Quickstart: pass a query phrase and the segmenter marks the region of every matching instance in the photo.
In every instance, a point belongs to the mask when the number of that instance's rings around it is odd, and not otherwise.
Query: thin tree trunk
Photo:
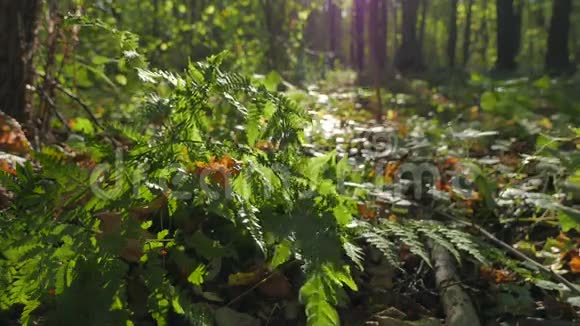
[[[469,0],[467,6],[466,21],[464,33],[463,48],[463,64],[464,68],[468,64],[470,57],[471,35],[472,19],[474,0]]]
[[[398,7],[394,1],[395,0],[389,0],[392,14],[393,16],[393,33],[394,31],[393,38],[393,54],[394,54],[398,51],[399,47],[399,43],[398,41],[400,32],[398,16]]]
[[[449,33],[447,45],[447,49],[448,63],[451,68],[455,66],[456,55],[457,35],[458,35],[457,28],[457,10],[458,0],[450,0],[451,5],[449,25]]]
[[[395,61],[395,66],[402,72],[419,70],[423,68],[420,52],[420,49],[416,34],[418,6],[419,6],[419,0],[406,0],[402,2],[403,8],[403,14],[402,33],[403,39],[400,48],[398,49]]]
[[[59,39],[59,31],[61,28],[61,21],[59,13],[58,2],[55,0],[49,0],[47,8],[48,12],[47,33],[44,43],[45,50],[44,80],[41,89],[44,95],[51,99],[55,99],[55,87],[54,80],[56,77],[56,56]],[[48,101],[42,100],[39,104],[38,121],[39,119],[38,134],[38,138],[44,140],[49,131],[50,125],[51,105]]]
[[[383,72],[386,67],[386,49],[387,33],[386,0],[370,0],[369,7],[369,23],[368,27],[369,31],[369,40],[371,43],[371,51],[374,64],[379,72]]]
[[[481,25],[482,45],[481,43],[480,53],[481,59],[485,67],[489,66],[488,65],[487,54],[489,42],[488,17],[488,0],[483,0],[482,9],[483,12]]]
[[[284,33],[281,22],[276,20],[286,17],[286,2],[282,0],[262,0],[262,6],[265,25],[268,35],[267,66],[271,70],[281,70],[285,68],[286,61],[284,47],[279,40],[284,37]]]
[[[153,3],[153,13],[154,17],[153,18],[152,35],[157,38],[159,37],[159,14],[160,16],[159,9],[159,0],[154,0]]]
[[[30,94],[27,90],[27,85],[32,85],[34,73],[32,56],[34,48],[37,16],[40,4],[38,0],[0,0],[0,109],[13,117],[21,123],[26,124],[31,116]]]
[[[387,30],[386,7],[386,1],[382,0],[370,0],[369,7],[369,38],[373,62],[375,85],[377,101],[376,120],[379,121],[382,119],[382,110],[381,81],[381,77],[385,71],[386,65],[386,34]]]
[[[497,12],[497,54],[496,69],[506,71],[512,71],[517,68],[516,57],[520,49],[521,37],[521,14],[522,4],[520,3],[517,8],[514,5],[514,0],[497,0],[496,4]]]
[[[422,57],[423,55],[425,34],[426,24],[427,15],[429,0],[423,0],[421,1],[422,5],[421,18],[419,40],[420,50]]]
[[[342,60],[341,51],[341,35],[342,17],[340,9],[335,3],[334,0],[328,0],[329,30],[329,49],[332,54],[331,63],[331,68],[335,69],[335,60]]]
[[[381,60],[382,64],[380,65],[383,73],[386,67],[388,59],[387,57],[388,31],[388,0],[380,0],[379,19],[379,24],[380,28],[379,33],[380,45],[378,49],[378,56]]]
[[[546,57],[546,70],[553,73],[562,73],[571,70],[571,66],[569,56],[569,46],[570,20],[572,9],[572,0],[553,0],[553,7],[548,40],[548,47]]]
[[[364,37],[365,27],[364,23],[365,17],[365,4],[366,0],[354,0],[354,13],[353,21],[354,19],[353,41],[355,61],[355,65],[356,69],[359,73],[364,71],[365,63],[365,46]]]

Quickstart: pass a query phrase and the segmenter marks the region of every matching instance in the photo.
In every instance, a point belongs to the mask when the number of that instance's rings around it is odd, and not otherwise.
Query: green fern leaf
[[[408,246],[410,251],[420,257],[430,266],[431,266],[429,255],[415,230],[412,228],[403,224],[386,220],[381,223],[382,234],[387,235],[392,235],[396,236],[399,240]]]

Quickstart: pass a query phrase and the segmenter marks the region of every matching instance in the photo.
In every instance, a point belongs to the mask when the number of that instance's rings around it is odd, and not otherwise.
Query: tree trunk
[[[335,69],[335,62],[338,58],[339,61],[342,60],[341,41],[341,35],[342,17],[340,8],[335,4],[334,0],[328,0],[329,30],[329,49],[332,54],[331,64],[331,68]]]
[[[380,89],[383,79],[382,77],[386,71],[387,21],[387,0],[370,0],[369,7],[369,37],[371,50],[371,54],[373,61],[375,87],[377,100],[376,121],[382,121],[382,98]]]
[[[467,5],[466,22],[464,33],[463,48],[463,65],[464,67],[468,64],[470,57],[471,33],[472,19],[474,0],[469,0]]]
[[[369,7],[369,40],[371,43],[371,51],[374,64],[378,72],[384,72],[386,65],[387,57],[386,59],[387,31],[387,17],[386,0],[370,0]]]
[[[458,0],[451,0],[451,5],[449,25],[449,34],[448,38],[447,47],[448,62],[450,67],[455,67],[456,54],[457,34],[458,36],[457,27],[457,10]]]
[[[402,2],[403,15],[402,30],[403,41],[397,52],[395,62],[395,66],[402,72],[416,71],[423,68],[420,52],[420,49],[416,33],[417,19],[419,0],[406,0]]]
[[[399,46],[398,40],[400,32],[398,21],[399,23],[398,14],[398,7],[395,2],[394,0],[388,0],[390,5],[389,5],[391,9],[393,21],[393,51],[394,55],[398,50]]]
[[[552,16],[550,24],[548,40],[548,47],[546,57],[546,70],[552,73],[562,73],[573,70],[569,58],[569,49],[568,44],[570,28],[570,20],[572,9],[572,0],[553,0],[553,5]]]
[[[421,22],[420,24],[419,41],[421,56],[423,56],[425,34],[426,24],[427,15],[429,0],[422,0]]]
[[[33,83],[33,62],[32,57],[35,40],[36,22],[39,5],[39,0],[0,0],[0,109],[13,117],[22,124],[27,124],[31,114],[30,95],[26,87]]]
[[[514,5],[514,0],[497,0],[496,4],[497,12],[497,54],[496,69],[503,71],[512,71],[517,68],[516,57],[520,49],[521,35],[521,10],[522,6],[521,1],[516,9]]]
[[[482,19],[481,24],[481,32],[482,42],[480,50],[479,48],[481,59],[485,67],[489,66],[488,65],[487,53],[488,49],[489,41],[488,18],[488,0],[483,0],[482,9],[483,14],[481,18]]]
[[[354,0],[353,12],[352,37],[352,53],[356,70],[360,73],[364,70],[365,62],[365,49],[364,34],[365,4],[366,0]]]
[[[379,33],[380,45],[378,49],[378,57],[381,58],[382,63],[381,66],[382,69],[381,72],[384,72],[387,66],[387,62],[388,60],[387,55],[388,47],[387,49],[388,39],[388,0],[380,0],[379,5],[380,3],[379,16],[379,24],[380,28]]]
[[[268,45],[266,62],[268,70],[276,70],[281,71],[287,68],[287,64],[286,49],[283,43],[286,36],[283,28],[284,22],[282,21],[288,15],[287,11],[286,2],[283,0],[261,0],[264,18],[264,23],[267,33],[267,41]]]

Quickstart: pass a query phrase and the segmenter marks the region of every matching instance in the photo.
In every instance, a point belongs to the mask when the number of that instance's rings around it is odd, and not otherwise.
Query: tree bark
[[[359,73],[363,71],[365,66],[365,48],[364,35],[365,29],[364,25],[365,13],[365,6],[366,0],[354,0],[353,10],[353,14],[352,35],[352,53],[354,61],[354,65],[356,69]]]
[[[386,68],[387,24],[387,4],[386,0],[370,0],[369,7],[369,37],[371,50],[371,54],[373,61],[375,87],[377,100],[376,121],[382,121],[382,98],[380,89]]]
[[[379,72],[385,72],[387,58],[386,56],[387,48],[387,15],[386,0],[370,0],[369,7],[369,39],[371,43],[371,51],[374,64]]]
[[[458,0],[450,0],[451,5],[449,25],[449,33],[447,45],[447,50],[448,62],[450,67],[454,67],[456,59],[456,54],[457,34],[458,36],[457,27],[457,10]]]
[[[496,4],[497,14],[497,54],[496,69],[502,71],[512,71],[517,69],[516,57],[520,49],[521,37],[521,9],[522,7],[521,0],[517,7],[514,6],[514,0],[497,0]]]
[[[570,20],[572,9],[572,0],[553,0],[553,5],[552,16],[550,24],[548,40],[548,47],[546,57],[546,70],[552,73],[564,73],[572,70],[572,68],[569,57],[569,46]]]
[[[397,69],[402,72],[416,71],[423,68],[420,52],[420,47],[417,38],[416,32],[418,8],[419,6],[419,0],[406,0],[402,2],[403,15],[402,30],[403,41],[397,52],[395,63]]]
[[[488,4],[489,0],[483,0],[482,9],[483,14],[481,18],[481,35],[482,39],[481,46],[479,49],[481,59],[485,67],[489,66],[488,65],[487,53],[488,49],[489,41],[488,18]]]
[[[452,326],[461,326],[466,325],[475,326],[479,326],[480,322],[475,309],[468,294],[463,289],[458,279],[454,258],[446,249],[439,245],[430,242],[428,247],[431,247],[431,256],[435,273],[436,283],[440,293],[442,303],[446,316],[445,325]]]
[[[394,0],[388,0],[389,2],[389,8],[391,9],[393,21],[393,43],[392,41],[393,47],[393,51],[394,55],[398,50],[399,48],[398,37],[399,39],[400,30],[398,22],[399,22],[398,15],[398,7],[395,2]]]
[[[341,35],[342,17],[340,8],[335,4],[334,0],[328,0],[329,30],[329,49],[333,56],[331,60],[331,68],[335,69],[335,61],[338,59],[340,62],[342,59],[341,42]]]
[[[388,59],[387,55],[388,49],[387,47],[388,43],[388,0],[380,0],[379,5],[380,5],[379,12],[379,23],[380,27],[379,33],[380,45],[378,49],[378,57],[381,58],[382,63],[381,66],[383,73],[387,65]]]
[[[421,56],[425,55],[424,54],[423,52],[424,50],[424,43],[425,35],[426,23],[427,15],[429,0],[422,0],[421,2],[422,8],[421,15],[421,19],[419,35],[419,41]]]
[[[30,118],[31,112],[30,96],[26,86],[32,84],[34,74],[32,57],[34,48],[37,16],[39,5],[39,0],[0,0],[0,109],[13,117],[22,124],[26,124]]]
[[[467,5],[466,22],[464,33],[463,48],[463,65],[464,67],[468,64],[470,57],[471,33],[472,19],[474,0],[469,0]]]

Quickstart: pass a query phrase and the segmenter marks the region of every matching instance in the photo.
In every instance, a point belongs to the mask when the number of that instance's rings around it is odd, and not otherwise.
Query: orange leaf
[[[497,284],[506,283],[514,281],[515,279],[509,271],[502,269],[496,269],[492,267],[488,266],[480,266],[480,275],[482,278]]]
[[[10,163],[5,160],[0,160],[0,170],[4,171],[10,174],[16,175],[16,171],[15,171]]]
[[[389,162],[386,167],[384,173],[384,178],[385,182],[390,183],[392,182],[402,162],[398,161],[396,162]]]
[[[569,264],[571,272],[576,274],[579,273],[580,273],[580,258],[579,256],[575,256],[570,260]]]
[[[456,157],[450,157],[446,159],[444,163],[444,167],[449,168],[455,167],[459,162],[459,159]]]
[[[372,219],[376,218],[377,214],[376,210],[373,209],[368,207],[365,203],[361,202],[360,202],[357,204],[358,212],[361,218],[368,219]]]
[[[0,150],[9,153],[19,155],[24,155],[29,153],[31,149],[31,146],[19,123],[11,117],[0,111]]]

